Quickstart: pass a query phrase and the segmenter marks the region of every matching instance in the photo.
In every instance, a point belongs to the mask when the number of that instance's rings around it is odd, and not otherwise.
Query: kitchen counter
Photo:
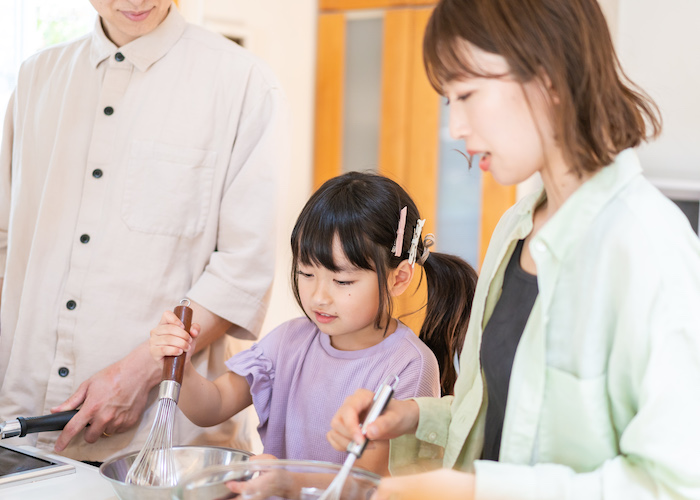
[[[119,500],[109,482],[100,476],[98,468],[57,455],[44,453],[30,446],[21,446],[17,448],[42,453],[47,456],[75,466],[75,473],[43,479],[30,483],[19,484],[15,486],[7,486],[0,488],[0,498],[6,500]]]

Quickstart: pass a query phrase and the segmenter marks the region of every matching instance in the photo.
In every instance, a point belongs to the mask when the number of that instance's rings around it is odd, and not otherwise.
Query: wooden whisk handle
[[[164,365],[163,369],[162,380],[171,380],[181,384],[183,379],[185,363],[186,361],[186,353],[184,352],[178,356],[168,356],[164,357]],[[184,324],[184,328],[189,334],[190,330],[193,312],[191,308],[185,305],[180,305],[174,308],[174,312],[182,322]]]

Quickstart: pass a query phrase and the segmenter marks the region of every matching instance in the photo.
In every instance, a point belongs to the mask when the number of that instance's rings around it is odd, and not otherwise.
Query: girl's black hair
[[[291,241],[293,257],[291,280],[296,301],[302,308],[298,284],[298,267],[300,263],[304,265],[320,265],[332,271],[339,270],[333,259],[333,242],[336,235],[348,260],[358,268],[376,271],[379,290],[379,305],[375,323],[376,328],[382,328],[382,319],[392,315],[392,303],[387,284],[388,273],[407,259],[416,222],[420,217],[417,207],[406,191],[395,182],[385,177],[370,172],[350,172],[329,180],[314,193],[304,207],[292,232]],[[419,336],[434,353],[440,366],[442,393],[452,394],[456,375],[453,365],[454,354],[460,352],[466,332],[476,283],[477,274],[471,266],[456,256],[432,252],[422,265],[426,275],[428,294],[426,317]],[[407,207],[406,227],[403,238],[402,256],[396,257],[392,251],[395,240],[402,207]],[[419,260],[424,251],[423,240],[418,243],[417,254]]]

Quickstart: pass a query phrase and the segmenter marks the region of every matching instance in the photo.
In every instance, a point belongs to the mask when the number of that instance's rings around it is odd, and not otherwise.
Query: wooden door
[[[464,232],[460,224],[441,223],[441,203],[440,194],[442,157],[464,148],[464,144],[445,145],[444,121],[446,109],[425,75],[422,58],[422,40],[425,27],[435,2],[412,0],[321,0],[318,29],[314,163],[314,189],[330,178],[350,170],[365,170],[369,167],[399,182],[412,196],[426,222],[424,233],[435,233],[437,237],[436,250],[463,255],[459,248],[441,248],[438,226],[443,234],[460,234]],[[515,189],[501,187],[488,175],[472,172],[479,196],[478,203],[468,208],[476,222],[473,235],[466,240],[474,249],[472,258],[464,257],[475,267],[479,266],[494,227],[501,215],[515,200]],[[420,308],[425,302],[425,289],[405,292],[397,304],[398,315],[419,312],[400,318],[418,333],[424,316]],[[364,55],[352,51],[363,50],[370,67],[358,70],[356,61]],[[357,86],[367,87],[366,98],[354,97]],[[367,114],[353,121],[361,106]],[[355,34],[362,22],[367,28],[359,35]],[[369,131],[362,144],[357,138]],[[356,79],[358,71],[365,71],[360,80]],[[358,150],[367,153],[370,157],[355,154]],[[465,206],[458,200],[451,205]],[[366,45],[373,39],[374,49]],[[359,129],[361,133],[353,134],[353,129]]]

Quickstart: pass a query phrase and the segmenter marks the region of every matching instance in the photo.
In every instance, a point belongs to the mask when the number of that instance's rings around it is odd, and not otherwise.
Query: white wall
[[[700,30],[697,25],[700,18],[700,2],[696,0],[617,0],[618,5],[616,45],[621,62],[628,76],[651,96],[660,107],[664,122],[664,128],[661,138],[640,148],[640,155],[646,176],[660,184],[683,187],[700,192],[700,54]]]
[[[317,8],[316,0],[180,0],[180,10],[189,21],[226,34],[243,36],[247,47],[268,63],[277,75],[286,94],[290,110],[291,152],[291,165],[285,199],[280,200],[280,228],[278,232],[276,274],[269,313],[263,327],[263,334],[284,321],[302,314],[294,301],[289,284],[291,253],[289,249],[289,240],[296,217],[310,195],[312,172]]]
[[[599,0],[609,25],[621,64],[628,77],[654,99],[660,109],[664,123],[662,135],[655,141],[643,144],[638,150],[646,176],[666,194],[679,199],[700,199],[700,54],[700,30],[696,26],[700,16],[700,0]],[[518,198],[539,187],[540,183],[537,178],[518,186]]]
[[[599,5],[600,5],[603,12],[607,21],[611,33],[615,38],[617,31],[618,18],[619,8],[619,0],[598,0]]]

